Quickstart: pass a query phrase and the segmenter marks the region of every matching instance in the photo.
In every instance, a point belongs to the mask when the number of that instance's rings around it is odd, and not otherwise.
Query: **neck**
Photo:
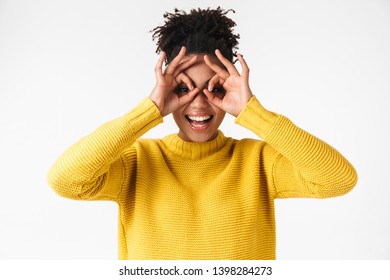
[[[212,155],[216,153],[222,149],[230,138],[226,138],[220,130],[217,134],[213,139],[209,141],[203,142],[192,142],[186,141],[180,138],[178,134],[173,134],[166,137],[162,139],[163,142],[168,150],[175,155],[185,159],[195,160],[199,160]]]

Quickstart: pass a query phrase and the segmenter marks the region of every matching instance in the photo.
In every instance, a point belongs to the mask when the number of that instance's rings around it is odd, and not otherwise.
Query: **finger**
[[[209,80],[208,85],[208,91],[210,91],[211,92],[214,88],[215,84],[220,83],[218,84],[224,85],[222,84],[226,81],[224,80],[217,74],[215,75]]]
[[[241,54],[238,54],[237,56],[242,68],[242,73],[241,75],[246,78],[249,78],[249,73],[250,71],[248,66],[246,62]]]
[[[209,102],[210,102],[219,108],[223,110],[222,107],[222,100],[224,100],[217,97],[207,89],[204,89],[203,92],[206,96]]]
[[[188,68],[197,62],[198,58],[198,57],[196,54],[195,56],[188,60],[179,64],[173,74],[174,77],[176,77],[179,73]]]
[[[180,51],[178,55],[171,61],[165,71],[166,74],[172,75],[174,72],[177,66],[184,57],[186,52],[186,48],[183,46]]]
[[[204,58],[204,60],[206,64],[211,69],[216,73],[222,78],[226,80],[230,75],[229,74],[227,71],[218,65],[212,62],[208,55],[205,55]]]
[[[197,94],[198,94],[200,90],[199,88],[195,88],[192,90],[187,94],[179,97],[179,99],[180,107],[181,107],[192,101]]]
[[[239,73],[237,69],[235,67],[228,59],[223,56],[221,52],[220,52],[217,48],[215,52],[217,57],[226,68],[230,75],[239,75]]]
[[[163,51],[160,56],[158,61],[155,67],[155,70],[156,76],[161,76],[162,74],[162,69],[163,63],[165,59],[166,55],[167,54]]]
[[[176,81],[179,85],[183,83],[187,85],[187,87],[191,90],[195,89],[194,88],[192,81],[188,76],[183,73],[181,73],[176,77]]]

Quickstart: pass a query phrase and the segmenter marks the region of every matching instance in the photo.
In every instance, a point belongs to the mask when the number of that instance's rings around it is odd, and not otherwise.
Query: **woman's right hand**
[[[182,47],[179,53],[168,65],[164,71],[163,71],[162,67],[167,53],[162,52],[155,69],[156,79],[156,84],[149,97],[156,105],[160,111],[161,116],[165,116],[173,112],[189,102],[190,102],[199,91],[199,89],[194,87],[190,79],[183,71],[193,65],[197,60],[197,55],[183,62],[182,61],[185,56],[186,51],[185,47]],[[181,94],[178,91],[180,85],[184,84],[188,88],[189,92],[185,94]]]

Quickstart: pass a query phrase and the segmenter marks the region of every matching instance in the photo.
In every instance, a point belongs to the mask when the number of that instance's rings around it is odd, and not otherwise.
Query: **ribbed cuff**
[[[128,113],[122,117],[129,123],[136,138],[140,137],[149,130],[158,124],[163,122],[163,119],[157,107],[154,103],[150,98],[144,98],[141,102]]]
[[[278,115],[265,109],[260,103],[254,95],[248,102],[244,108],[240,113],[234,122],[252,131],[264,140],[267,136],[275,122],[278,117]]]

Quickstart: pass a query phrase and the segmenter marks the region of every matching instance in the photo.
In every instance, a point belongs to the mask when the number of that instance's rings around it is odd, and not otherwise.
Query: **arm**
[[[341,154],[329,145],[294,125],[290,120],[285,117],[266,110],[253,95],[249,87],[249,69],[242,56],[237,55],[243,70],[240,75],[232,63],[223,57],[217,49],[216,55],[226,69],[211,62],[206,56],[205,61],[216,74],[210,81],[210,88],[204,91],[210,102],[236,117],[237,123],[251,130],[273,147],[279,154],[272,166],[271,172],[268,176],[274,188],[274,197],[278,198],[291,197],[314,197],[321,198],[337,196],[344,194],[351,190],[357,183],[357,175],[355,169]],[[211,90],[215,83],[220,83],[224,88],[226,92],[225,96],[222,100],[212,95]]]
[[[140,104],[127,114],[103,125],[89,135],[85,137],[68,149],[55,163],[50,170],[48,176],[48,181],[55,192],[62,196],[74,199],[102,199],[115,200],[119,193],[123,182],[123,171],[124,167],[120,157],[124,150],[132,145],[135,140],[156,125],[163,121],[158,109],[149,98],[145,98]]]
[[[357,175],[355,170],[351,164],[336,150],[326,143],[296,126],[287,118],[281,115],[277,115],[270,112],[263,108],[256,98],[253,96],[236,120],[237,123],[253,131],[275,149],[279,154],[274,163],[272,169],[272,183],[275,189],[275,198],[302,197],[310,197],[321,198],[332,197],[342,195],[350,191],[357,184]]]

